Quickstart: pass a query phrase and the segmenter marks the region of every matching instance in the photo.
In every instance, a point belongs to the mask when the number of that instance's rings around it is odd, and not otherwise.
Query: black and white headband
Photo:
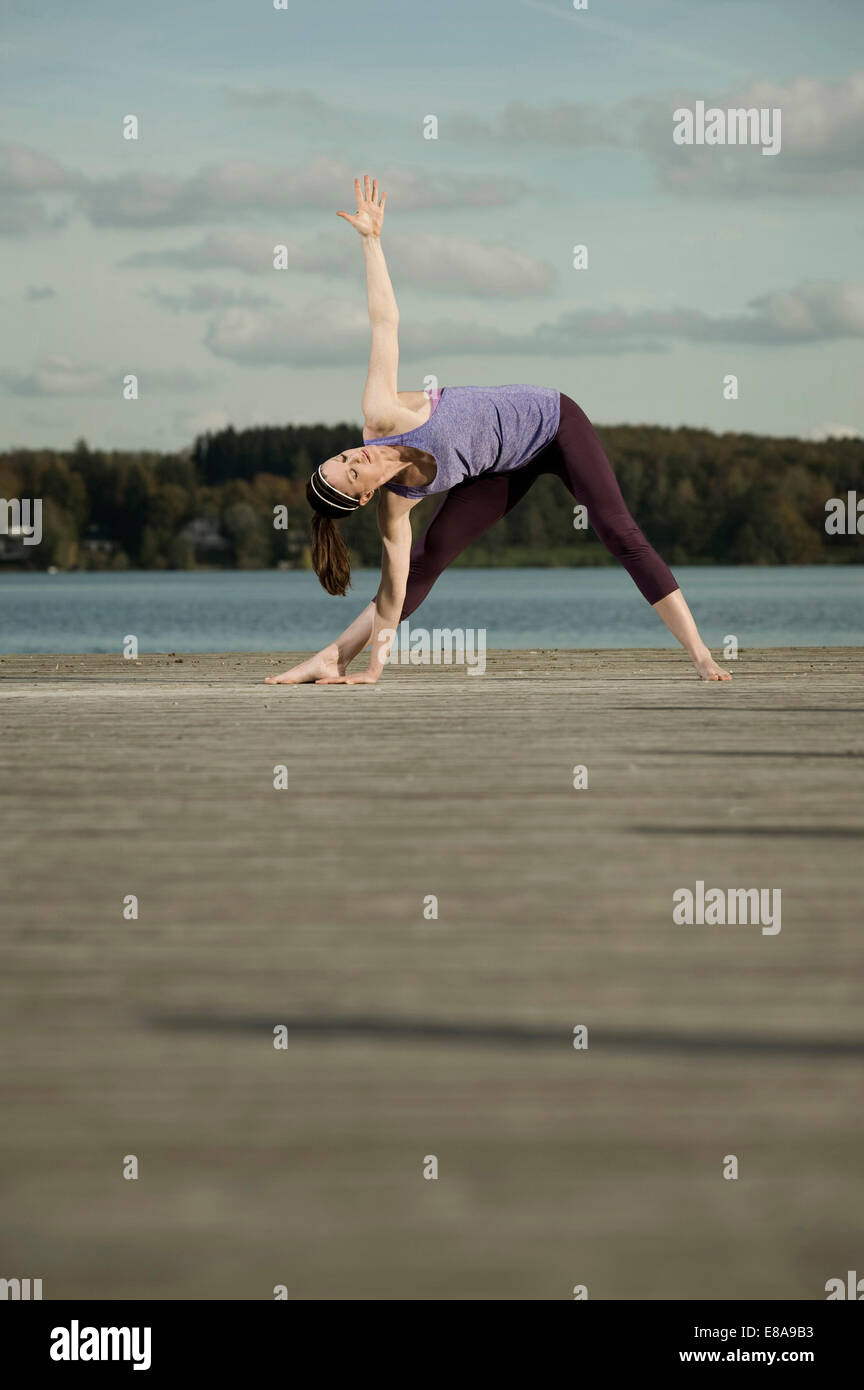
[[[347,512],[357,509],[360,505],[359,500],[343,493],[328,483],[322,472],[322,466],[319,467],[310,479],[310,484],[315,495],[322,501],[333,508]]]

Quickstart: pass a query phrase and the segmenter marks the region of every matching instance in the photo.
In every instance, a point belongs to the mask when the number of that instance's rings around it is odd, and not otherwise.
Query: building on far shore
[[[106,528],[92,523],[86,528],[82,538],[82,549],[90,555],[100,555],[109,556],[113,554],[116,547]]]
[[[226,555],[231,549],[231,544],[222,532],[216,519],[211,517],[197,516],[184,525],[178,534],[178,540],[190,546],[193,552],[195,561],[199,563],[224,563]]]
[[[0,532],[0,563],[12,563],[30,559],[32,548],[24,544],[24,537],[31,534],[30,530],[19,525],[9,525],[7,530]]]

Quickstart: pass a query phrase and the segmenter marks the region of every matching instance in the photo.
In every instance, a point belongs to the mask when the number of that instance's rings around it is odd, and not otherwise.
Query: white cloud
[[[545,294],[553,282],[554,272],[546,262],[512,248],[464,238],[423,233],[394,233],[387,238],[387,255],[391,271],[402,285],[478,297],[513,297]],[[200,270],[215,267],[234,268],[250,274],[273,274],[273,239],[259,233],[210,234],[192,246],[137,253],[123,260],[123,266],[135,268],[169,266]],[[359,265],[356,234],[346,228],[344,233],[319,237],[308,247],[285,241],[289,271],[315,273],[356,281]]]
[[[638,145],[655,160],[663,187],[675,191],[692,191],[741,196],[821,194],[847,196],[864,192],[864,142],[860,136],[864,117],[864,72],[856,72],[836,82],[800,77],[781,84],[758,79],[742,90],[730,94],[705,96],[706,105],[727,108],[781,110],[781,148],[778,154],[766,160],[759,146],[678,147],[671,144],[671,104],[646,104]],[[693,96],[674,105],[693,105]]]
[[[353,181],[356,171],[343,161],[317,155],[301,165],[281,168],[251,160],[232,160],[213,164],[185,179],[146,174],[131,174],[91,181],[81,194],[82,205],[93,224],[105,226],[173,226],[203,224],[249,212],[275,211],[295,213],[300,207],[335,212],[353,207]],[[512,203],[517,195],[496,180],[451,173],[430,174],[396,166],[379,171],[379,186],[388,192],[389,202],[404,211],[467,206],[492,207]]]
[[[72,194],[86,183],[82,175],[68,169],[55,159],[23,145],[7,143],[0,146],[0,235],[18,237],[41,235],[58,230],[66,224],[69,215],[63,210],[49,211],[44,195]]]
[[[266,212],[293,213],[302,208],[335,212],[353,206],[353,180],[357,172],[343,160],[320,155],[294,166],[277,166],[253,160],[234,159],[211,163],[185,178],[148,171],[93,178],[65,166],[52,157],[22,144],[0,145],[0,196],[5,200],[0,219],[0,229],[15,235],[55,225],[40,199],[43,194],[74,194],[78,209],[96,226],[117,227],[192,226]],[[515,202],[517,194],[493,178],[445,172],[431,174],[403,166],[388,166],[379,171],[379,184],[401,211],[441,209],[466,206],[497,207]]]
[[[545,106],[511,102],[486,120],[464,115],[453,119],[460,140],[513,145],[521,143],[568,148],[628,148],[640,150],[655,165],[661,185],[669,191],[742,195],[819,193],[847,195],[864,191],[864,71],[856,71],[836,82],[801,76],[779,83],[758,79],[740,89],[724,93],[680,89],[662,96],[637,96],[619,104],[559,103]],[[779,155],[766,159],[758,146],[676,146],[672,140],[673,112],[678,107],[692,107],[699,98],[709,107],[781,110],[782,145]]]
[[[400,354],[405,359],[431,359],[444,353],[565,357],[663,351],[668,343],[737,343],[781,347],[810,342],[864,337],[864,286],[815,282],[755,298],[743,314],[712,315],[690,308],[628,312],[615,308],[571,311],[525,332],[511,332],[461,318],[428,320],[406,324],[400,332]],[[369,329],[365,309],[356,301],[326,300],[299,311],[266,314],[234,309],[212,322],[204,341],[213,353],[249,365],[284,363],[305,366],[362,362],[368,349]]]
[[[815,427],[808,433],[807,438],[814,442],[823,442],[833,439],[859,439],[864,438],[864,431],[853,426],[834,423],[827,423]]]
[[[369,327],[366,309],[357,303],[326,300],[308,306],[301,314],[271,314],[235,308],[219,316],[210,326],[204,343],[215,354],[249,365],[273,363],[316,364],[355,363],[368,348]]]
[[[67,356],[58,354],[48,356],[36,362],[29,373],[3,372],[2,377],[12,394],[28,396],[85,396],[105,393],[109,387],[109,375],[102,369],[87,364],[77,363]]]
[[[252,275],[272,271],[274,241],[272,235],[259,232],[211,234],[191,246],[133,253],[120,263],[124,268],[177,267],[192,270],[204,270],[221,267],[238,269]]]
[[[145,297],[174,312],[212,312],[233,307],[264,308],[271,302],[268,298],[248,292],[201,284],[195,284],[183,293],[173,294],[157,290],[149,291]]]
[[[197,412],[178,412],[174,418],[175,429],[186,435],[195,436],[209,432],[214,433],[224,429],[231,423],[230,417],[223,409],[213,409]]]
[[[405,283],[432,289],[440,293],[452,292],[483,297],[536,295],[547,293],[555,275],[548,264],[530,255],[501,246],[458,237],[420,233],[409,235],[399,233],[388,239],[388,257],[395,274]]]
[[[750,322],[754,341],[804,341],[810,339],[858,338],[864,336],[864,285],[834,282],[808,282],[792,290],[773,292],[754,299],[751,303],[754,313]]]
[[[11,395],[34,397],[66,396],[73,397],[103,396],[113,394],[120,400],[125,370],[118,368],[107,369],[76,361],[64,354],[53,354],[38,360],[29,372],[0,371],[0,381]],[[201,388],[204,383],[200,377],[183,369],[145,368],[138,371],[140,392],[187,392]]]
[[[19,193],[53,192],[75,190],[86,182],[83,175],[68,169],[53,158],[21,144],[3,144],[0,148],[0,194]]]

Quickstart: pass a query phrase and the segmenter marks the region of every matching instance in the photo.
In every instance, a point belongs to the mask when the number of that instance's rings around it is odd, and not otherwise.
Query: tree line
[[[310,563],[305,483],[316,464],[362,438],[358,424],[227,429],[199,436],[192,447],[173,453],[95,450],[80,439],[71,450],[13,449],[0,454],[0,498],[42,498],[43,534],[40,545],[25,548],[0,532],[2,568],[115,569],[187,569],[210,566],[250,569],[272,567],[307,568]],[[598,428],[630,511],[668,563],[791,564],[862,562],[864,552],[861,536],[826,534],[826,502],[860,486],[864,473],[864,439],[834,439],[820,442],[693,429],[639,425]],[[457,563],[473,565],[564,565],[613,563],[590,530],[574,529],[574,501],[556,478],[541,478],[513,511],[471,547]],[[381,562],[374,504],[357,512],[342,525],[356,565],[375,567]],[[437,504],[429,498],[413,514],[416,534]],[[275,509],[284,523],[274,527]]]

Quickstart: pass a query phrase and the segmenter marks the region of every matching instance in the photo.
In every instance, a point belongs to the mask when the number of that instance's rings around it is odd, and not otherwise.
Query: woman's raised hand
[[[362,189],[359,177],[355,179],[354,184],[357,203],[357,212],[353,214],[340,210],[337,215],[350,223],[362,237],[380,237],[387,195],[386,192],[381,194],[379,199],[377,179],[371,180],[366,174]]]

